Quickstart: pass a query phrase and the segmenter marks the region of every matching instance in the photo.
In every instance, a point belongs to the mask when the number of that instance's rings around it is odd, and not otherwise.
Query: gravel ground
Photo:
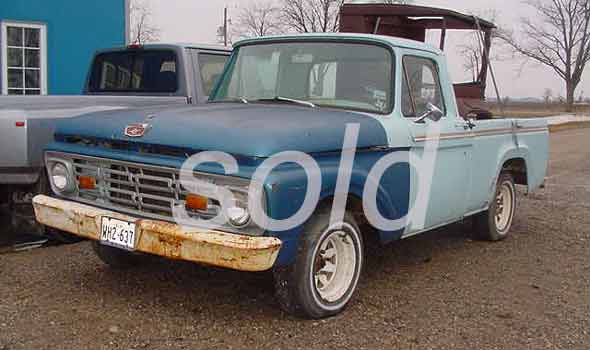
[[[160,260],[132,271],[111,271],[94,256],[88,243],[39,249],[25,253],[0,255],[0,350],[25,349],[195,349],[286,348],[319,349],[335,348],[358,349],[588,349],[590,345],[590,176],[590,128],[553,133],[550,176],[547,188],[529,196],[521,196],[512,237],[503,242],[494,244],[470,240],[469,224],[456,225],[388,246],[372,253],[357,297],[343,315],[324,321],[301,321],[282,313],[273,297],[272,279],[268,273],[252,274],[206,268],[191,264]]]

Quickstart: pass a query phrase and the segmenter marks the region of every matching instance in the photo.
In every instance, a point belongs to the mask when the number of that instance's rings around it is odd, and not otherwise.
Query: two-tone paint
[[[286,150],[305,152],[313,157],[321,168],[322,186],[320,202],[329,202],[335,192],[346,125],[352,123],[359,124],[360,132],[349,191],[349,202],[358,202],[362,197],[367,175],[378,160],[391,152],[406,151],[413,155],[421,156],[430,139],[426,132],[430,122],[422,124],[411,118],[403,118],[401,111],[402,74],[396,74],[392,83],[395,96],[392,112],[384,115],[320,108],[315,109],[299,106],[231,103],[161,110],[139,110],[90,114],[64,123],[57,128],[56,140],[48,150],[154,165],[179,168],[189,155],[203,151],[223,151],[235,156],[239,164],[239,172],[231,176],[251,178],[256,168],[268,157]],[[395,58],[395,71],[399,72],[405,56],[409,55],[429,58],[437,63],[447,112],[438,123],[441,132],[424,227],[407,226],[394,232],[377,231],[380,242],[386,243],[456,221],[487,209],[492,198],[498,174],[505,167],[513,167],[523,175],[516,180],[532,191],[542,184],[547,166],[548,142],[546,122],[537,120],[509,120],[469,121],[459,116],[451,83],[444,58],[439,50],[417,42],[372,35],[330,34],[312,34],[300,36],[254,39],[238,43],[233,56],[238,55],[241,46],[274,41],[311,41],[326,40],[351,41],[384,45],[391,49]],[[283,164],[273,170],[264,183],[269,217],[276,219],[285,219],[297,212],[303,202],[307,186],[307,176],[302,168],[293,164]],[[379,185],[377,200],[380,213],[389,220],[404,217],[418,192],[418,171],[405,162],[388,169]],[[265,233],[281,240],[282,246],[276,264],[283,265],[293,261],[302,231],[301,226],[288,231]],[[148,114],[157,116],[150,121],[151,127],[143,138],[134,139],[124,136],[125,126],[143,122]],[[224,174],[220,165],[207,163],[197,167],[198,172]],[[175,150],[178,156],[141,152],[150,147],[163,147]],[[125,150],[100,147],[101,141],[115,141],[126,144]]]

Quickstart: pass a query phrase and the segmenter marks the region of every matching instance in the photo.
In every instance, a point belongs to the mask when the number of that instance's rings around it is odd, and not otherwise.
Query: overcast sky
[[[216,28],[222,24],[223,6],[228,5],[231,18],[236,16],[241,8],[257,0],[151,0],[155,24],[161,28],[161,41],[180,42],[216,43]],[[523,65],[521,60],[514,60],[510,59],[494,63],[494,67],[497,72],[501,95],[517,97],[540,97],[546,88],[551,88],[555,94],[565,95],[562,81],[552,71],[533,62],[529,62]],[[468,13],[481,13],[488,9],[495,9],[498,13],[498,24],[504,27],[518,29],[519,18],[535,16],[535,11],[530,7],[521,3],[517,0],[418,0],[416,4],[448,8]],[[451,74],[455,81],[467,81],[468,75],[462,70],[462,59],[457,53],[455,44],[463,40],[463,34],[453,33],[450,37],[446,53],[449,57]],[[583,92],[585,96],[590,96],[590,73],[587,73],[576,94]],[[487,95],[492,95],[494,91],[490,88]]]

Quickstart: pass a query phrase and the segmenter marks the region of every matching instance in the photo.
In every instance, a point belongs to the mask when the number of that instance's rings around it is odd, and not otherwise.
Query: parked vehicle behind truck
[[[161,106],[179,106],[205,103],[231,52],[226,48],[202,45],[180,44],[153,44],[143,46],[133,46],[98,51],[94,56],[82,96],[0,96],[0,202],[0,208],[11,217],[12,226],[24,231],[44,232],[44,228],[36,224],[32,210],[31,200],[34,195],[48,190],[43,164],[43,147],[53,139],[55,125],[57,121],[94,111]],[[68,236],[54,234],[63,240]]]

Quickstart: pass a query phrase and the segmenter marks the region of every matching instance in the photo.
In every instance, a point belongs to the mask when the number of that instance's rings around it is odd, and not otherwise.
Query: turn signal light
[[[202,196],[194,194],[188,194],[186,197],[186,206],[188,209],[197,210],[207,210],[208,208],[208,203],[209,201],[207,197]]]
[[[91,190],[95,189],[96,187],[96,180],[94,177],[88,176],[80,176],[79,179],[79,185],[80,189]]]

